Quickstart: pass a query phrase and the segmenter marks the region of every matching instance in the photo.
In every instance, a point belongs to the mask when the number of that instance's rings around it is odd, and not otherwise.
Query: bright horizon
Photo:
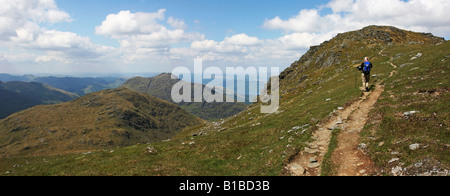
[[[371,25],[388,25],[407,30],[430,33],[448,39],[450,35],[450,19],[446,14],[450,7],[450,1],[446,0],[328,0],[310,1],[288,0],[284,1],[264,0],[260,1],[246,0],[211,1],[203,0],[133,0],[129,1],[117,0],[0,0],[0,73],[19,74],[118,74],[171,72],[177,66],[192,67],[195,58],[203,59],[205,66],[216,66],[222,68],[229,66],[238,67],[280,67],[281,71],[297,60],[313,45],[317,45],[341,33],[362,28]]]

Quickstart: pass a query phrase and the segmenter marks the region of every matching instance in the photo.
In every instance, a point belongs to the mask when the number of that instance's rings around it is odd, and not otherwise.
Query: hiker
[[[368,57],[365,57],[364,62],[358,67],[357,67],[362,73],[362,78],[363,84],[362,91],[363,89],[367,92],[369,92],[370,91],[369,86],[370,79],[371,75],[370,73],[373,66],[370,62]]]

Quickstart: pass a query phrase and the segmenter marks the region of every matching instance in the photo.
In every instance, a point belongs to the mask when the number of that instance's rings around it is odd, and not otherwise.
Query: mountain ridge
[[[0,73],[0,80],[7,82],[34,82],[43,83],[65,91],[73,93],[82,96],[91,93],[96,92],[107,89],[116,88],[120,86],[126,79],[119,77],[73,77],[63,76],[65,77],[45,76],[24,75],[20,76]]]
[[[143,94],[133,92],[127,89],[122,88],[93,93],[70,102],[55,105],[34,107],[14,114],[0,121],[0,156],[23,155],[63,154],[72,152],[103,149],[118,146],[126,146],[141,143],[153,142],[168,139],[187,126],[202,124],[202,120],[192,116],[177,106],[168,102]]]
[[[172,88],[174,85],[180,82],[185,82],[189,86],[193,87],[205,88],[206,86],[202,84],[197,84],[191,83],[177,79],[172,79],[172,74],[168,73],[163,73],[157,76],[148,78],[142,77],[134,77],[126,81],[121,87],[127,88],[134,91],[148,94],[155,97],[174,103],[171,96]],[[232,103],[219,103],[215,102],[211,103],[206,103],[204,100],[203,103],[189,103],[183,102],[179,103],[175,103],[190,113],[203,119],[211,121],[214,120],[221,119],[237,114],[243,110],[248,106],[244,103],[240,103],[236,102]]]

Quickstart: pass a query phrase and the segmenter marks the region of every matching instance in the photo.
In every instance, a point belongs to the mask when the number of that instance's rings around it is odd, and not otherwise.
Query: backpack
[[[372,67],[370,62],[366,61],[365,63],[364,61],[363,72],[366,73],[367,73],[371,72],[371,69]]]

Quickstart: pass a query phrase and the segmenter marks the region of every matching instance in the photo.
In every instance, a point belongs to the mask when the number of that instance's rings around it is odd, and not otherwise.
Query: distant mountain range
[[[130,79],[121,86],[137,92],[145,93],[150,95],[173,103],[171,95],[172,87],[177,83],[181,81],[180,79],[172,79],[172,74],[164,73],[154,77],[145,78],[143,77],[135,77]],[[178,105],[190,113],[203,119],[211,121],[212,120],[222,119],[236,114],[246,109],[247,105],[244,103],[219,103],[215,102],[211,103],[207,103],[204,101],[201,103],[188,103],[182,102],[178,104]],[[200,87],[205,89],[205,85],[201,84],[197,84],[191,83],[192,89],[196,85],[202,86]]]
[[[31,82],[37,82],[44,83],[57,88],[82,96],[91,93],[96,92],[107,89],[116,88],[122,85],[122,83],[126,81],[126,79],[119,77],[53,77],[55,76],[40,77],[32,75],[28,75],[18,76],[7,74],[0,74],[0,81],[8,82],[12,81]]]
[[[45,84],[33,82],[0,82],[0,119],[4,118],[11,114],[34,106],[39,105],[43,105],[59,103],[66,102],[74,99],[80,96],[75,94],[61,90]]]

